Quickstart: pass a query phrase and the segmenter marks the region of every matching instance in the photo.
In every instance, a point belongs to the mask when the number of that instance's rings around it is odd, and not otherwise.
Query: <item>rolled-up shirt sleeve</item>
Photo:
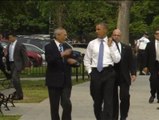
[[[111,46],[109,47],[110,49],[110,54],[114,63],[118,63],[120,61],[121,57],[121,56],[118,49],[117,48],[117,47],[114,42],[113,42]]]

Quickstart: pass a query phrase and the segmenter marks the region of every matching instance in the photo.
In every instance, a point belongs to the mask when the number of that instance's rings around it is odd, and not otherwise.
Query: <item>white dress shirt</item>
[[[150,42],[149,39],[143,36],[144,37],[142,37],[138,40],[137,41],[137,45],[140,50],[145,50],[146,47],[148,42]]]
[[[9,61],[14,61],[14,54],[15,46],[17,42],[17,40],[16,40],[10,44],[9,47]]]
[[[84,64],[88,73],[91,73],[92,69],[92,67],[97,67],[98,60],[99,50],[100,45],[101,41],[101,39],[97,38],[93,40],[89,43],[87,48],[86,51],[84,58]],[[118,63],[120,61],[121,57],[116,45],[115,44],[113,41],[111,46],[110,48],[107,44],[108,40],[108,38],[106,37],[102,40],[104,40],[103,45],[104,43],[104,48],[103,63],[103,67],[109,67],[107,66],[112,65],[113,67],[114,63]]]
[[[59,51],[60,51],[60,45],[61,43],[54,39],[55,42],[57,46]]]
[[[158,49],[159,45],[159,40],[155,40],[155,44],[156,52],[156,60],[159,61],[159,47]]]

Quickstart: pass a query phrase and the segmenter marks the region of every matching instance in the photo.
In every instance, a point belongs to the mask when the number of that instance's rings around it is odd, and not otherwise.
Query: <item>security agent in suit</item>
[[[114,89],[114,95],[113,102],[114,100],[113,109],[113,120],[118,120],[119,112],[119,99],[120,98],[120,120],[126,120],[126,117],[127,119],[130,103],[130,95],[129,93],[131,81],[134,81],[136,78],[136,70],[133,64],[134,64],[132,51],[131,47],[120,42],[121,35],[121,31],[118,29],[113,30],[112,39],[115,41],[119,51],[121,55],[121,59],[120,62],[114,65],[116,73],[116,79]],[[120,92],[119,90],[120,96],[118,98],[118,87],[120,87]]]
[[[0,43],[0,68],[1,70],[4,74],[7,79],[11,79],[11,75],[6,71],[6,69],[5,65],[3,61],[4,54],[3,49],[3,47]]]
[[[146,51],[145,51],[146,53],[145,66],[143,70],[146,73],[150,72],[151,73],[150,76],[150,80],[149,78],[150,84],[150,91],[151,95],[149,99],[149,103],[153,103],[155,98],[155,97],[158,99],[157,103],[158,102],[159,104],[159,33],[159,29],[156,29],[155,34],[154,33],[155,40],[152,41],[147,44]],[[156,96],[156,94],[157,92],[157,97]]]
[[[69,45],[64,43],[66,38],[67,38],[67,33],[65,29],[63,28],[58,28],[54,30],[55,38],[55,39],[51,41],[48,45],[45,46],[45,55],[47,63],[46,78],[46,84],[48,88],[50,103],[51,112],[51,116],[52,120],[60,120],[59,111],[59,105],[60,103],[63,109],[61,120],[71,120],[71,115],[72,107],[70,98],[71,94],[72,85],[71,80],[71,65],[76,63],[76,60],[71,58],[72,49],[71,48]],[[62,44],[62,48],[61,46]]]
[[[8,71],[11,71],[11,78],[12,76],[11,80],[15,89],[16,89],[16,93],[14,97],[15,100],[19,100],[23,99],[23,93],[21,84],[20,79],[20,74],[21,72],[25,67],[28,63],[28,59],[26,51],[25,46],[17,41],[16,36],[14,32],[10,32],[9,34],[8,32],[8,39],[10,42],[10,43],[7,47],[7,51],[6,62]]]

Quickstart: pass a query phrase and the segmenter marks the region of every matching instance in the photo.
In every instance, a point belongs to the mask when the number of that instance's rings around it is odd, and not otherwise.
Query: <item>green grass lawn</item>
[[[45,81],[43,80],[34,80],[36,81],[32,80],[23,80],[25,81],[20,81],[22,82],[22,86],[24,94],[24,98],[23,100],[19,100],[15,102],[26,103],[35,103],[40,102],[42,101],[48,97],[48,91],[46,86],[45,85]],[[72,83],[74,85],[82,83],[86,81],[88,80],[78,80],[78,82],[75,80],[73,80]]]
[[[4,116],[0,115],[0,120],[17,120],[22,116],[18,115],[6,115]]]
[[[16,101],[14,102],[23,103],[35,103],[40,102],[47,98],[48,97],[48,93],[47,88],[45,85],[45,81],[43,80],[25,80],[21,81],[23,89],[24,95],[24,99],[22,100]],[[0,120],[18,120],[20,117],[20,115],[13,116],[11,115],[3,115],[5,116],[0,115]],[[78,82],[75,80],[72,81],[73,85],[76,85],[87,81],[89,80],[78,80]]]
[[[15,102],[28,103],[33,103],[40,102],[46,98],[48,97],[47,87],[45,85],[45,81],[43,80],[38,80],[32,81],[34,80],[30,81],[32,80],[24,80],[26,81],[21,81],[24,94],[24,98],[23,100],[19,100]]]

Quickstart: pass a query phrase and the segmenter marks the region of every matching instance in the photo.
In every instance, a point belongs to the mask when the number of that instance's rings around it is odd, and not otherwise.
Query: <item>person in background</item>
[[[77,61],[75,59],[71,58],[72,52],[72,48],[67,44],[65,44],[65,40],[67,39],[67,33],[65,29],[63,28],[56,28],[54,32],[55,39],[45,46],[45,55],[47,64],[46,77],[46,86],[48,87],[49,99],[50,101],[51,117],[52,120],[60,120],[59,111],[59,104],[61,103],[62,108],[63,108],[61,120],[69,120],[73,119],[71,117],[72,106],[70,98],[71,96],[72,83],[71,80],[71,65],[76,64]]]
[[[149,78],[150,84],[150,91],[151,95],[149,99],[149,103],[153,103],[156,96],[158,104],[159,102],[159,28],[157,29],[156,29],[154,34],[155,40],[153,40],[147,44],[146,50],[145,51],[146,55],[144,65],[144,69],[142,70],[146,73],[150,72],[150,80]],[[157,97],[156,95],[157,92]]]
[[[112,34],[112,38],[116,43],[118,49],[121,55],[121,59],[120,62],[115,64],[114,66],[116,73],[116,77],[114,89],[114,95],[113,102],[114,100],[113,109],[113,120],[118,120],[119,114],[119,110],[120,112],[120,120],[125,120],[127,119],[130,105],[130,92],[129,94],[131,82],[135,81],[136,77],[136,67],[134,67],[135,62],[133,58],[133,55],[131,47],[121,42],[121,35],[122,35],[120,30],[119,29],[115,29]],[[119,86],[120,90],[118,92],[118,88]],[[118,94],[119,92],[119,96]],[[120,102],[119,101],[120,98]],[[120,103],[120,105],[118,104]]]
[[[0,41],[3,40],[3,36],[1,32],[0,35]]]
[[[6,78],[7,79],[11,79],[11,74],[6,71],[6,67],[3,61],[4,54],[3,47],[0,42],[0,69],[4,74]]]
[[[115,72],[113,67],[114,65],[114,63],[118,63],[119,62],[121,57],[119,52],[115,44],[116,43],[111,40],[113,39],[108,39],[107,34],[108,28],[107,24],[103,23],[100,23],[96,24],[96,30],[97,38],[89,42],[84,58],[84,64],[89,75],[91,79],[90,84],[90,92],[93,99],[94,105],[94,113],[97,120],[112,120],[113,108],[113,91],[115,79]]]
[[[148,42],[149,44],[150,40],[148,38],[148,34],[146,31],[141,38],[137,40],[136,48],[138,52],[137,58],[138,60],[139,71],[139,75],[144,75],[146,74],[142,71],[144,66],[145,54],[145,49],[147,45]]]
[[[22,100],[23,98],[23,92],[20,80],[20,74],[25,67],[28,63],[29,59],[28,59],[25,46],[17,41],[16,34],[13,32],[9,32],[7,35],[8,39],[10,42],[11,43],[7,46],[7,50],[6,63],[8,71],[11,71],[11,80],[13,84],[13,86],[16,90],[16,92],[14,98],[16,100]]]

